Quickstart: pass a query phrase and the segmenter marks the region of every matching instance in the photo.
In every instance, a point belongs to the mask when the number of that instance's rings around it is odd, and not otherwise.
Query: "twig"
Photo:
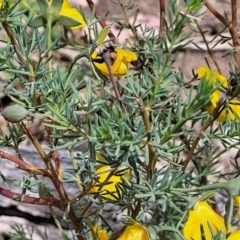
[[[236,64],[235,68],[235,72],[237,75],[240,71],[240,47],[238,33],[238,22],[237,8],[237,4],[236,0],[231,0],[231,4],[232,18],[232,25],[230,31],[233,41],[234,53],[234,57]]]
[[[135,38],[139,43],[140,41],[140,40],[136,30],[136,28],[134,28],[130,22],[129,18],[127,14],[123,4],[122,1],[123,0],[118,0],[119,4],[121,7],[125,17],[126,23],[127,21],[128,28],[130,28]]]
[[[221,73],[221,70],[217,62],[213,53],[209,47],[209,46],[204,33],[201,28],[197,20],[195,20],[195,23],[204,41],[204,42],[206,45],[208,53],[210,56],[217,69],[218,72]]]
[[[29,127],[26,126],[24,122],[21,123],[26,134],[31,141],[38,152],[38,153],[45,163],[46,165],[47,157],[47,156],[39,142],[32,132]]]
[[[17,164],[21,167],[20,168],[24,170],[34,174],[36,175],[49,176],[48,171],[42,169],[38,169],[38,168],[25,162],[19,158],[11,155],[1,150],[0,151],[0,157],[4,158]]]
[[[5,188],[0,187],[0,195],[2,195],[15,201],[31,204],[38,205],[48,205],[56,207],[63,211],[65,210],[65,206],[64,206],[63,202],[58,199],[54,198],[38,198],[34,197],[24,196],[23,200],[21,200],[22,198],[22,194],[16,193],[9,190],[3,189]]]
[[[108,69],[109,74],[109,78],[113,86],[113,89],[115,93],[116,98],[120,101],[121,106],[124,113],[125,114],[127,114],[127,110],[123,104],[121,100],[121,96],[118,89],[116,80],[115,79],[112,72],[110,56],[109,55],[109,51],[107,51],[102,54],[102,57]]]
[[[159,0],[160,20],[159,25],[160,23],[159,28],[159,38],[160,38],[164,35],[165,31],[165,19],[164,21],[165,13],[165,0]]]
[[[140,112],[141,115],[144,123],[146,133],[150,133],[151,129],[151,126],[149,118],[149,114],[150,110],[145,106],[144,105],[141,99],[137,99],[137,102],[139,106]],[[149,155],[149,163],[147,167],[147,180],[148,180],[152,179],[152,175],[155,167],[156,161],[155,151],[153,147],[149,144],[148,143]],[[149,143],[149,138],[148,141]]]
[[[231,3],[232,18],[232,22],[231,22],[226,18],[219,13],[207,0],[205,4],[205,5],[213,15],[223,23],[229,30],[231,36],[233,40],[234,58],[236,63],[235,70],[236,74],[239,73],[240,61],[240,47],[238,38],[237,27],[237,18],[238,20],[237,11],[237,4],[236,0],[232,0]]]
[[[92,0],[86,0],[86,1],[88,4],[89,8],[93,11],[95,10],[95,13],[94,14],[97,20],[98,18],[99,22],[99,23],[101,26],[103,28],[107,26],[106,22],[102,19],[100,19],[101,17],[100,13],[98,11],[94,6],[94,2],[93,4]],[[119,43],[112,31],[110,30],[108,34],[109,38],[114,39],[112,40],[115,44],[119,44]]]
[[[212,116],[209,116],[205,123],[202,127],[199,133],[194,141],[190,150],[188,154],[186,159],[183,164],[183,171],[185,171],[190,161],[193,157],[194,153],[195,148],[196,150],[197,145],[201,138],[203,132],[218,118],[222,111],[224,111],[225,107],[224,105],[225,105],[223,101],[220,105],[215,108],[212,114]],[[196,168],[196,165],[195,166]]]
[[[19,47],[17,42],[15,38],[11,29],[6,21],[4,21],[3,20],[2,25],[4,28],[7,34],[10,39],[11,43],[15,49],[16,52],[19,60],[22,64],[25,64],[25,59],[23,58],[22,57],[19,53]]]
[[[224,24],[224,26],[225,26],[230,29],[231,27],[231,22],[219,13],[209,2],[210,1],[206,1],[205,4],[205,5],[212,14]]]
[[[22,124],[25,132],[35,147],[39,154],[43,160],[49,172],[49,177],[54,185],[58,193],[60,199],[65,205],[70,203],[70,201],[67,194],[65,190],[62,182],[58,175],[58,171],[55,170],[50,160],[50,156],[46,155],[46,154],[43,150],[39,142],[34,135],[30,129],[23,123]],[[70,205],[68,213],[68,216],[73,226],[78,239],[81,240],[85,240],[85,237],[79,233],[81,227],[81,223],[79,222],[75,212],[72,206]],[[59,161],[61,160],[55,158],[55,160]],[[58,162],[55,162],[57,165],[58,166]]]
[[[115,170],[112,170],[108,175],[102,184],[103,185],[100,185],[96,193],[94,194],[93,199],[95,199],[99,196],[100,192],[104,186],[105,182],[106,184],[114,174],[115,172]],[[93,203],[91,200],[84,208],[80,214],[81,217],[84,217],[85,213],[86,214]]]

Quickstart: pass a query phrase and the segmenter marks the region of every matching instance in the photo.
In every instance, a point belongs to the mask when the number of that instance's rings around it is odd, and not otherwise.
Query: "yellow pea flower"
[[[82,16],[76,8],[72,8],[68,0],[63,0],[63,3],[60,11],[60,15],[73,19],[79,22],[79,25],[77,25],[70,28],[72,29],[77,29],[82,28],[86,26],[86,24]],[[49,2],[50,6],[52,4],[52,0],[50,0]]]
[[[100,196],[104,196],[103,197],[111,200],[115,200],[115,198],[107,192],[110,192],[116,195],[117,197],[117,191],[116,184],[122,182],[122,176],[116,175],[113,174],[103,187],[101,188],[100,193],[101,191]],[[103,165],[96,170],[96,174],[98,177],[96,184],[90,191],[91,193],[99,191],[99,186],[96,186],[97,184],[101,184],[105,182],[109,174],[113,169],[108,165]],[[102,162],[106,162],[106,161],[102,155],[98,153],[97,154],[97,159],[101,161]],[[124,173],[124,177],[129,178],[130,176],[130,169],[127,169]]]
[[[107,233],[107,231],[105,230],[97,230],[97,227],[94,227],[93,229],[93,233],[94,237],[98,239],[99,240],[108,240],[109,239]]]
[[[185,225],[183,229],[183,234],[186,240],[202,240],[200,226],[202,225],[205,237],[206,240],[212,240],[212,236],[209,227],[210,224],[213,231],[215,235],[216,234],[221,231],[222,233],[226,235],[227,233],[223,218],[216,213],[207,203],[202,201],[198,201],[195,205],[193,210],[189,210],[189,214],[188,220]],[[237,231],[232,233],[225,239],[228,240],[239,240],[240,238],[240,230]],[[234,200],[238,202],[238,206],[240,202],[240,196],[239,198],[238,196],[236,200],[234,196]],[[232,227],[230,227],[230,232],[232,231]]]
[[[207,203],[202,201],[198,201],[195,205],[193,210],[189,210],[188,215],[188,220],[185,225],[183,229],[183,234],[186,239],[187,240],[201,240],[201,231],[200,226],[202,225],[206,240],[210,240],[213,238],[212,237],[208,224],[210,224],[212,228],[214,233],[216,234],[220,231],[222,231],[225,235],[227,232],[224,222],[224,219],[215,212]]]
[[[240,230],[239,230],[235,232],[230,235],[227,239],[228,240],[239,240],[240,238]]]
[[[226,77],[220,74],[205,66],[197,69],[197,72],[200,79],[205,77],[205,79],[213,84],[213,86],[220,83],[221,85],[220,89],[226,89],[230,86],[228,86],[228,82]],[[227,117],[227,114],[229,114],[229,117],[232,121],[236,119],[235,115],[239,116],[240,118],[240,100],[236,99],[233,99],[229,101],[228,110],[224,109],[219,115],[217,119],[217,121],[222,122],[226,121]],[[210,95],[211,104],[207,109],[208,113],[211,115],[217,106],[219,101],[221,97],[221,92],[220,90],[216,90],[215,92]]]
[[[111,58],[112,62],[112,67],[111,65],[112,72],[114,76],[118,77],[122,76],[126,74],[129,68],[129,63],[130,63],[137,60],[137,56],[134,52],[120,48],[121,47],[116,47],[112,53],[113,57]],[[91,55],[90,57],[95,67],[100,70],[103,75],[108,76],[109,76],[109,72],[107,66],[101,57],[101,56],[98,55],[96,51],[94,51]]]
[[[131,226],[128,226],[123,233],[117,240],[150,240],[148,233],[148,230],[144,227],[139,224],[135,224]]]

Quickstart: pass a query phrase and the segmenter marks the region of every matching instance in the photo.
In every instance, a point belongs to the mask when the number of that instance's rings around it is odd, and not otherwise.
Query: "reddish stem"
[[[95,18],[99,20],[99,24],[100,24],[102,28],[106,27],[107,25],[105,21],[105,20],[99,18],[101,18],[101,14],[99,12],[96,8],[95,6],[94,8],[94,2],[93,4],[92,0],[86,0],[86,1],[88,4],[89,8],[93,11],[95,11],[94,16],[97,17]],[[112,31],[110,30],[108,34],[109,38],[114,39],[112,40],[115,44],[119,44],[119,43]]]
[[[232,0],[231,3],[232,18],[232,22],[231,29],[229,29],[232,37],[234,50],[234,57],[236,64],[237,65],[235,69],[235,73],[238,74],[240,71],[239,72],[240,64],[240,47],[238,33],[238,21],[237,8],[237,4],[236,0]]]
[[[51,198],[38,198],[34,197],[24,196],[23,200],[21,200],[22,196],[22,194],[16,193],[9,190],[3,189],[5,188],[0,187],[0,195],[2,195],[15,201],[31,204],[40,205],[44,205],[53,206],[58,208],[63,211],[64,211],[66,207],[64,205],[59,199]]]
[[[160,15],[160,19],[159,34],[159,38],[163,36],[165,31],[165,23],[164,19],[165,15],[165,0],[159,0]]]
[[[232,22],[231,22],[226,18],[219,13],[207,0],[205,4],[205,5],[212,14],[219,20],[224,24],[224,26],[228,28],[233,40],[234,58],[237,66],[236,67],[236,71],[235,69],[236,74],[239,73],[240,61],[240,46],[238,38],[237,25],[238,16],[237,15],[237,2],[236,0],[232,0],[231,3],[232,18]]]
[[[21,167],[21,169],[25,170],[29,172],[31,172],[37,175],[44,175],[44,176],[48,175],[48,172],[44,170],[39,169],[36,167],[25,162],[19,158],[11,155],[1,150],[0,151],[0,157],[4,158],[17,164]]]

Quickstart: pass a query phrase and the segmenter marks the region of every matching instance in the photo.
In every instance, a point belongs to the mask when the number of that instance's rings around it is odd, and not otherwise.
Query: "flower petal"
[[[119,49],[118,47],[114,49],[116,53],[116,58],[114,61],[114,62],[111,67],[113,75],[117,77],[118,77],[122,76],[126,74],[128,70],[128,67],[129,63],[137,60],[137,55],[133,52],[120,48]],[[108,76],[109,76],[108,68],[107,67],[105,63],[106,62],[100,63],[93,60],[96,59],[97,53],[96,55],[96,51],[94,51],[91,56],[90,56],[93,62],[94,66],[100,70],[103,75]]]
[[[239,240],[240,238],[240,230],[239,230],[235,232],[230,235],[227,239],[228,240]]]
[[[116,175],[112,175],[114,176],[111,176],[107,183],[101,189],[101,191],[100,195],[101,195],[105,198],[112,200],[115,200],[115,198],[110,194],[107,193],[110,192],[116,195],[117,191],[117,189],[116,185],[121,182],[122,182],[122,176]],[[109,165],[105,165],[103,166],[102,166],[96,170],[96,174],[98,177],[98,182],[95,183],[97,184],[103,184],[107,178],[110,172],[111,171],[112,171],[111,167]],[[107,160],[99,153],[97,153],[97,159],[104,163]],[[124,176],[127,178],[129,178],[131,173],[130,174],[130,169],[126,169],[125,173],[124,171]],[[95,186],[89,191],[91,192],[95,192],[99,191],[99,186]]]
[[[189,212],[189,216],[188,220],[183,229],[183,233],[186,240],[201,240],[201,233],[200,228],[202,224],[206,240],[210,240],[212,239],[211,232],[208,226],[208,224],[210,224],[215,234],[216,234],[220,231],[221,231],[226,234],[226,228],[224,223],[224,219],[215,212],[207,203],[202,201],[198,201],[194,206],[194,210],[190,210]]]
[[[75,26],[71,27],[71,29],[77,29],[82,28],[86,26],[86,24],[82,16],[76,8],[63,8],[63,6],[60,12],[60,15],[67,17],[68,17],[75,20],[79,22],[79,24]]]
[[[188,216],[189,214],[188,220],[184,226],[183,230],[183,234],[186,239],[186,240],[190,240],[194,239],[195,240],[201,240],[201,233],[199,221],[198,217],[194,211],[190,210],[189,209]]]
[[[123,233],[117,240],[150,240],[147,229],[142,226],[139,224],[135,224],[131,226],[128,226]]]
[[[219,81],[225,89],[226,88],[228,87],[228,82],[226,77],[220,74],[205,66],[198,68],[197,71],[199,78],[204,78],[205,76],[206,80],[207,80],[213,83],[214,84],[218,83]]]
[[[237,115],[240,119],[240,100],[238,99],[232,99],[231,101],[230,99],[229,106],[229,115],[231,120],[235,120],[236,119],[235,115]]]
[[[199,78],[204,78],[208,81],[212,83],[213,85],[221,83],[223,88],[228,88],[228,83],[227,78],[205,66],[197,69],[197,71]],[[227,117],[227,115],[229,115],[230,120],[234,121],[237,115],[240,119],[240,100],[236,99],[232,99],[231,101],[230,99],[229,105],[225,107],[226,109],[222,110],[217,119],[217,121],[222,122],[226,121]],[[211,116],[213,112],[217,106],[219,101],[221,97],[221,90],[217,90],[210,96],[211,104],[207,109]]]
[[[62,6],[61,10],[69,8],[71,8],[71,6],[68,0],[63,0]]]

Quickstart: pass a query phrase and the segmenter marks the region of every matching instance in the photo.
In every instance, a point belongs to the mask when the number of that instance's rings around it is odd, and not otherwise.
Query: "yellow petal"
[[[101,188],[101,193],[99,194],[104,196],[104,198],[107,198],[111,200],[115,200],[115,198],[111,195],[106,193],[109,192],[110,192],[116,195],[117,196],[116,184],[122,182],[122,176],[114,175],[108,180],[108,183]],[[106,165],[102,166],[96,170],[96,173],[98,177],[98,183],[95,184],[97,184],[104,183],[107,178],[109,174],[112,170],[110,166],[109,165]],[[102,162],[106,162],[106,159],[99,153],[97,153],[97,159],[101,161]],[[124,177],[129,178],[131,173],[129,168],[124,173]],[[91,192],[95,192],[99,191],[99,186],[95,186],[89,191]]]
[[[224,88],[228,88],[228,83],[227,78],[220,74],[212,70],[207,67],[201,67],[197,69],[197,71],[199,78],[204,78],[208,81],[212,82],[213,85],[219,83],[221,83]],[[229,117],[232,121],[236,119],[235,115],[239,116],[240,118],[240,100],[236,99],[232,99],[227,107],[229,109],[224,109],[220,114],[217,119],[217,121],[222,122],[226,121],[227,117],[227,112],[229,115]],[[207,110],[211,116],[214,110],[217,106],[220,99],[221,90],[217,90],[210,96],[211,104],[207,109]]]
[[[197,69],[198,77],[200,78],[204,78],[208,81],[212,83],[213,87],[216,83],[217,84],[221,83],[224,88],[227,88],[228,86],[228,82],[226,78],[222,75],[216,72],[209,68],[204,66]],[[216,90],[211,96],[210,98],[212,103],[214,107],[216,107],[218,102],[219,102],[220,98],[220,93],[222,93],[218,90]]]
[[[128,67],[129,63],[137,60],[137,55],[133,52],[120,48],[116,48],[115,50],[117,53],[117,58],[114,63],[112,68],[115,76],[122,76],[126,74],[128,70]]]
[[[61,10],[64,9],[71,8],[71,6],[68,0],[63,0],[63,4],[62,5]]]
[[[106,240],[110,239],[108,238],[106,230],[101,230],[97,232],[98,238],[100,240]]]
[[[111,65],[112,72],[114,76],[118,77],[122,76],[126,74],[128,70],[128,67],[129,63],[137,60],[137,55],[133,52],[120,48],[115,48],[115,53],[116,51],[117,56],[112,66]],[[107,67],[105,63],[100,63],[93,60],[97,58],[97,54],[95,50],[90,57],[91,57],[92,60],[95,67],[99,69],[103,75],[108,76],[109,76],[109,72]]]
[[[97,238],[99,240],[107,240],[109,239],[107,233],[107,231],[105,230],[99,230],[98,232],[96,225],[94,228],[93,226],[92,233],[94,237],[92,238],[95,239]]]
[[[224,219],[215,212],[207,203],[202,201],[198,201],[194,206],[194,210],[190,210],[189,212],[189,216],[188,220],[183,229],[183,234],[186,239],[187,240],[202,240],[200,232],[201,233],[200,227],[202,224],[204,230],[205,238],[206,240],[210,240],[212,239],[210,230],[208,226],[208,224],[210,224],[215,234],[216,234],[220,231],[221,231],[226,234],[226,228],[224,223]]]
[[[232,121],[236,120],[236,119],[235,115],[239,117],[240,119],[240,100],[236,99],[232,99],[229,103],[227,110],[225,109],[222,111],[221,112],[217,119],[217,121],[222,122],[226,121],[227,117],[227,111],[228,113],[229,117]],[[215,108],[214,104],[213,104],[206,108],[208,112],[211,116]]]
[[[197,240],[201,240],[201,233],[200,229],[198,216],[196,216],[195,212],[191,210],[189,210],[188,215],[188,220],[184,226],[183,230],[183,234],[186,239],[187,240],[193,240],[191,239]]]
[[[217,83],[221,83],[224,88],[227,88],[228,86],[228,82],[226,77],[220,74],[205,66],[198,68],[197,71],[199,78],[204,78],[205,76],[206,80],[207,80],[213,83],[213,84]]]
[[[117,240],[150,240],[147,229],[142,226],[139,224],[135,224],[131,226],[128,226],[123,233]]]
[[[223,110],[219,115],[217,119],[215,119],[219,122],[223,122],[226,121],[227,117],[226,110]],[[214,109],[215,111],[215,107],[212,105],[211,105],[207,107],[207,110],[210,116],[211,114],[212,116]]]
[[[62,15],[73,19],[79,22],[79,25],[71,27],[71,29],[77,29],[82,28],[86,26],[86,24],[82,16],[76,8],[63,8],[63,6],[60,12],[60,15]]]
[[[117,191],[116,188],[116,184],[122,181],[122,177],[120,176],[113,175],[108,181],[110,183],[108,183],[102,187],[100,196],[101,195],[103,195],[105,199],[106,198],[107,198],[111,200],[115,200],[115,198],[111,195],[106,193],[109,192],[110,192],[116,195]],[[99,177],[98,181],[99,183],[103,183],[106,179],[108,176],[111,170],[110,166],[106,165],[101,167],[96,171],[96,173]],[[97,192],[99,187],[97,186],[98,187],[93,187],[90,192]],[[126,171],[129,172],[130,170]],[[129,175],[128,173],[125,174]]]
[[[229,103],[229,115],[231,120],[235,120],[236,117],[234,116],[237,115],[240,119],[240,100],[238,99],[232,99]],[[232,113],[234,112],[235,114]]]
[[[240,230],[239,230],[235,232],[230,235],[227,239],[228,240],[239,240],[240,238]]]
[[[105,63],[106,62],[101,63],[95,62],[93,61],[94,66],[100,70],[103,75],[108,76],[109,76],[108,68],[107,67]]]

